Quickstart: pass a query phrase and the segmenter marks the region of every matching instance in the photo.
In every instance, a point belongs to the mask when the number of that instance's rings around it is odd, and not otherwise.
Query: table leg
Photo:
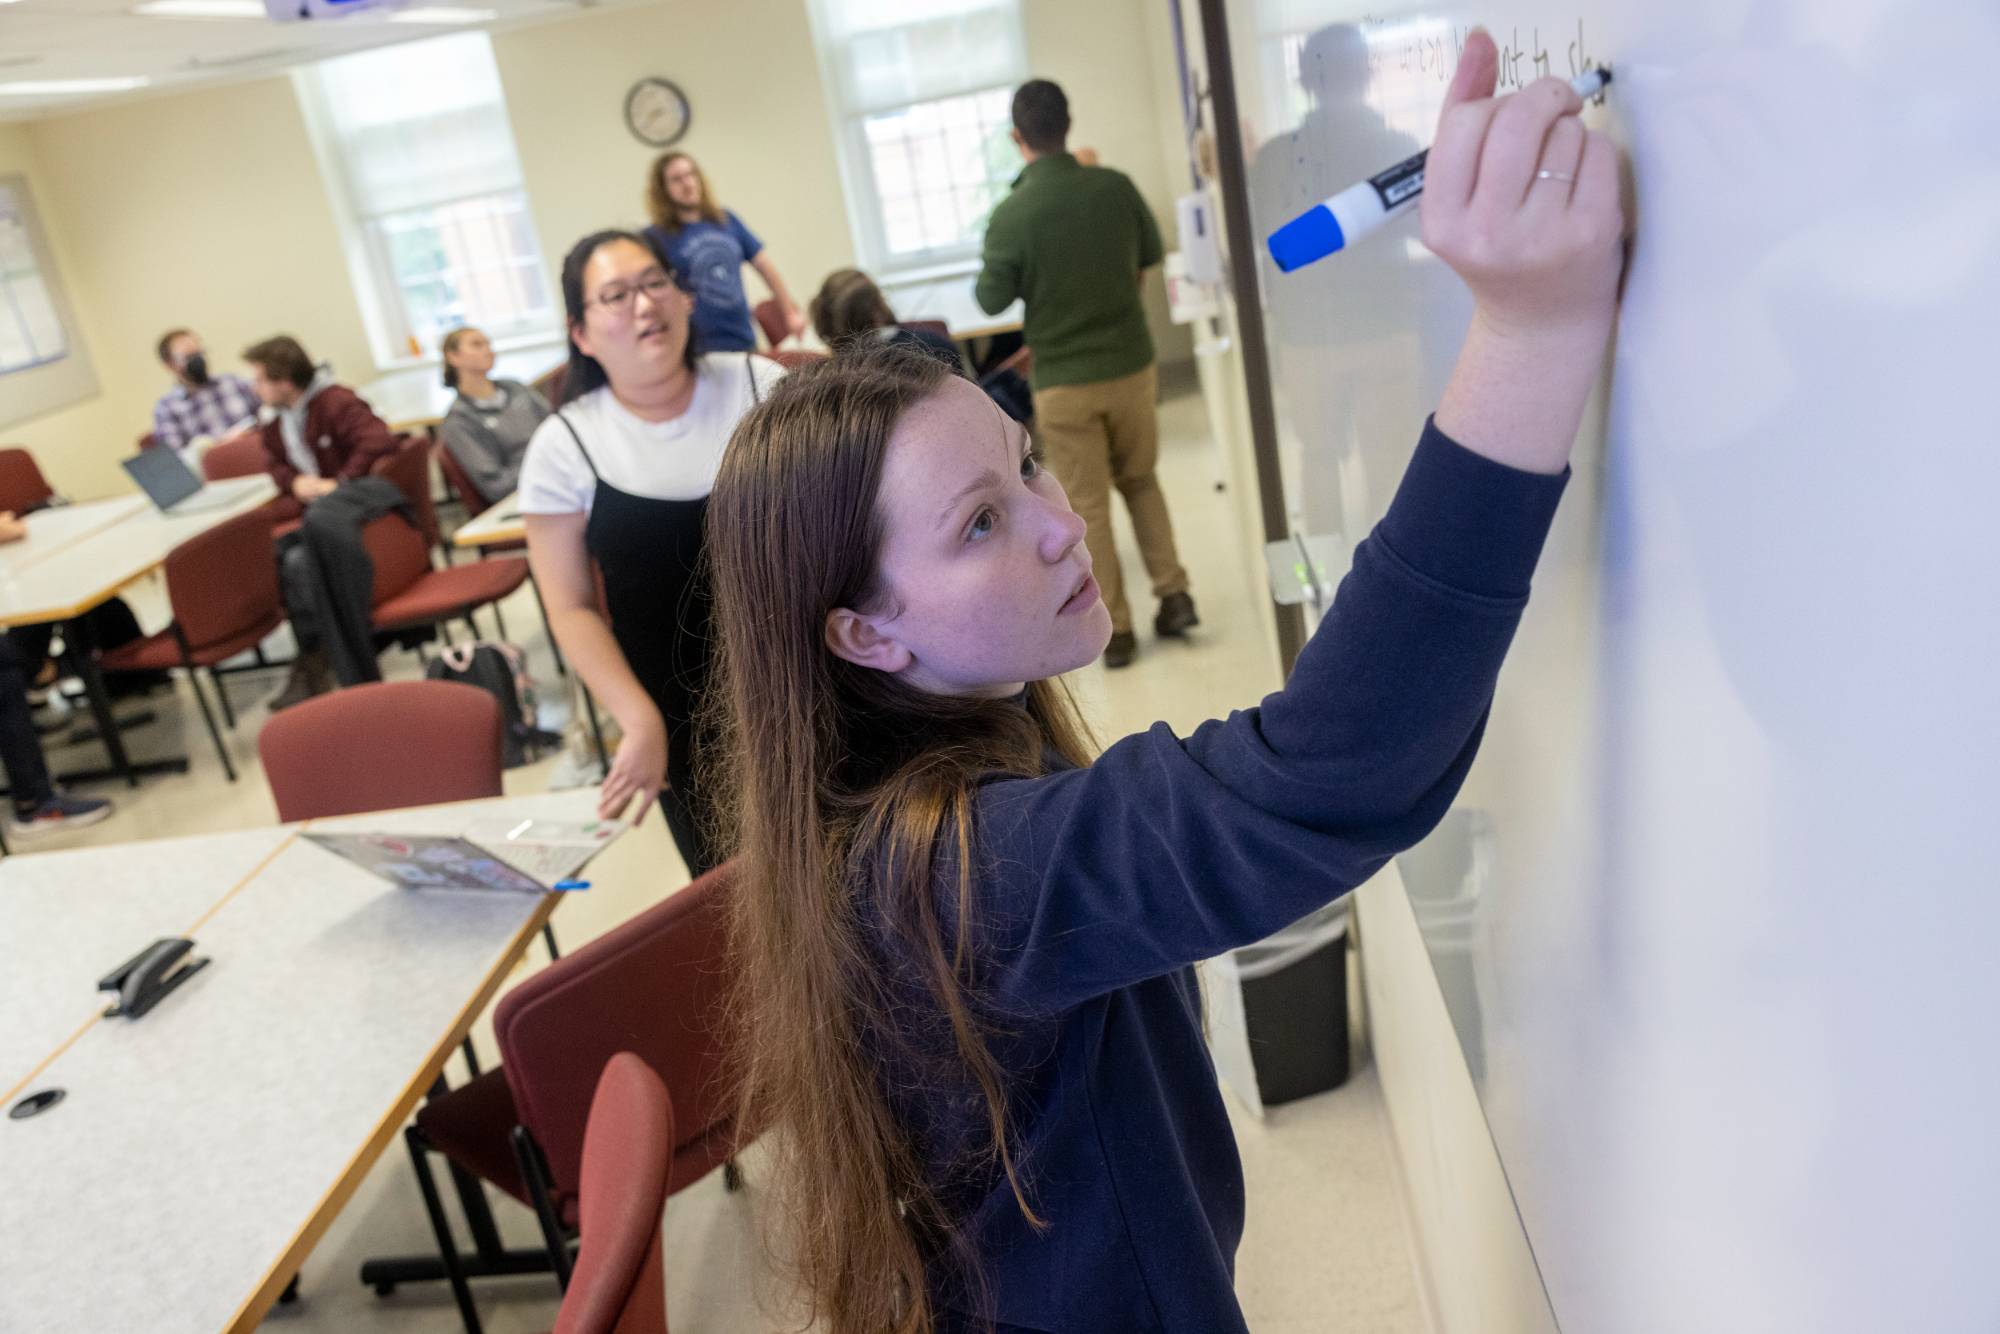
[[[78,617],[66,623],[64,637],[74,664],[85,685],[86,695],[102,741],[114,771],[123,776],[130,787],[138,787],[138,775],[133,769],[124,747],[118,724],[96,658],[96,648],[86,617]]]

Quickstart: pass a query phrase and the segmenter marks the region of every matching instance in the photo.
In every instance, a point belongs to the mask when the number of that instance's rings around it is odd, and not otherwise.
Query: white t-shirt
[[[588,463],[569,429],[553,414],[543,421],[531,438],[519,478],[519,509],[525,515],[589,513],[598,477],[628,494],[662,500],[699,499],[711,491],[726,444],[739,420],[785,373],[773,360],[726,351],[697,359],[695,388],[687,410],[671,421],[645,422],[616,401],[608,387],[601,387],[560,408],[590,452]],[[753,396],[750,368],[754,368],[757,390]]]

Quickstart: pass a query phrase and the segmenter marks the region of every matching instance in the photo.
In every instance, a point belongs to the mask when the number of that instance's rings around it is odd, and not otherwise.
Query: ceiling
[[[609,7],[634,0],[404,0],[408,9],[456,11],[474,21],[437,24],[390,21],[394,10],[365,12],[332,20],[277,23],[262,17],[213,19],[143,16],[134,11],[146,0],[0,0],[0,121],[28,119],[104,103],[156,96],[198,85],[266,75],[333,55],[477,27],[496,28],[572,15],[583,9]],[[10,95],[4,85],[17,82],[137,77],[149,80],[144,87],[127,91]]]

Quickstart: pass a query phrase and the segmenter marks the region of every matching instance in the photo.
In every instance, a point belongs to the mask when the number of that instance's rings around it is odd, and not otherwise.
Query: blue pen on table
[[[1414,205],[1423,191],[1428,148],[1373,176],[1351,186],[1317,204],[1272,233],[1266,241],[1270,254],[1280,270],[1288,273],[1350,246]],[[1573,91],[1583,100],[1598,95],[1612,80],[1612,71],[1606,67],[1586,72],[1569,82]]]
[[[586,890],[592,886],[590,881],[576,879],[567,879],[556,882],[551,888],[556,892],[577,891]]]

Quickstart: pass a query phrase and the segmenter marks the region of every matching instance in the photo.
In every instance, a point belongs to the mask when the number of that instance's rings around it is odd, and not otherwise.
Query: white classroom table
[[[29,1120],[0,1119],[0,1329],[53,1334],[195,1334],[255,1330],[338,1211],[410,1115],[561,896],[414,892],[396,888],[284,828],[20,856],[0,862],[0,939],[18,943],[0,981],[0,1105],[52,1086],[66,1090],[62,1102]],[[593,818],[595,788],[310,822],[310,828],[457,833],[479,817]],[[97,1017],[110,998],[95,981],[160,936],[186,934],[210,964],[137,1021]]]
[[[479,548],[525,540],[525,523],[521,512],[518,492],[512,492],[457,529],[452,538],[453,544],[460,547]]]
[[[136,766],[126,756],[82,618],[129,585],[157,570],[179,544],[264,504],[278,493],[269,474],[261,474],[208,483],[178,514],[164,514],[143,496],[127,496],[41,510],[25,516],[28,537],[0,548],[0,629],[52,622],[68,622],[94,720],[115,771],[135,787],[140,771],[185,770],[185,758]]]
[[[881,287],[899,321],[943,319],[953,340],[963,342],[1021,330],[1024,317],[1024,305],[1019,299],[995,315],[987,315],[979,306],[974,295],[977,272],[966,272],[899,282],[886,280]]]
[[[356,391],[394,431],[404,432],[435,427],[449,411],[457,392],[443,386],[441,365],[422,365],[395,370],[357,387]],[[496,379],[509,379],[529,384],[567,361],[567,341],[557,339],[498,352],[491,376]]]

